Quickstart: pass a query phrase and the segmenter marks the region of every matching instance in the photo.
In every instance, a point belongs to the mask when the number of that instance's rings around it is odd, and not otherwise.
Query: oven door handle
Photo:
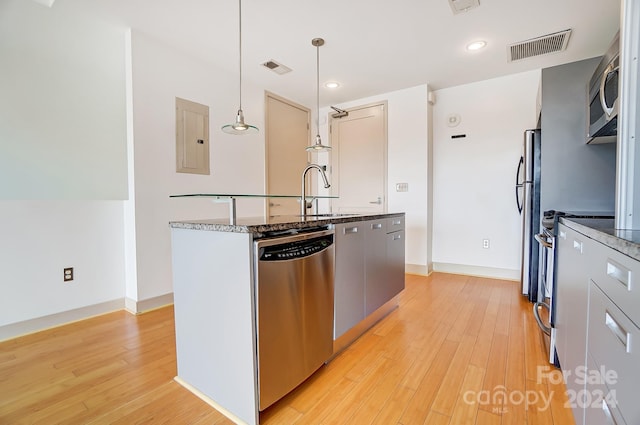
[[[551,327],[544,324],[541,318],[540,317],[539,308],[543,307],[550,311],[550,306],[547,304],[543,302],[536,302],[533,307],[533,311],[534,317],[538,325],[542,331],[546,334],[550,336],[551,334]]]
[[[540,244],[546,248],[553,248],[553,244],[549,242],[544,234],[535,234],[534,237]]]

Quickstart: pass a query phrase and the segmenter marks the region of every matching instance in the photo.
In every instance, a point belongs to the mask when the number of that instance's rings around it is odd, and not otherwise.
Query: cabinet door
[[[388,284],[387,273],[386,221],[383,219],[378,220],[365,221],[365,316],[372,313],[389,300],[388,295],[387,282]]]
[[[567,360],[566,352],[567,348],[566,340],[568,332],[568,316],[570,315],[571,305],[568,287],[572,277],[572,262],[573,254],[570,245],[570,240],[567,236],[567,228],[561,225],[556,240],[556,253],[557,263],[555,281],[555,291],[553,300],[555,311],[555,315],[554,326],[556,330],[556,349],[560,366],[564,367]]]
[[[590,249],[587,238],[561,224],[559,228],[557,262],[557,277],[556,310],[559,321],[556,325],[558,339],[562,341],[562,345],[558,347],[558,354],[562,370],[569,372],[566,384],[568,389],[579,397],[585,398],[585,383],[581,380],[573,379],[577,372],[584,369],[586,363],[587,343],[587,320],[589,285],[589,268],[585,253]],[[573,410],[575,419],[577,424],[583,424],[585,400],[578,400]]]
[[[365,222],[356,222],[354,223],[337,224],[335,228],[336,242],[335,270],[334,339],[336,339],[365,318],[365,277],[364,248]]]
[[[589,318],[589,355],[594,361],[597,372],[612,373],[606,383],[611,393],[609,406],[601,406],[620,424],[616,416],[622,416],[627,424],[640,424],[640,405],[638,401],[638,384],[640,380],[640,349],[636,343],[640,338],[640,330],[618,306],[602,291],[597,282],[592,282],[591,286]]]
[[[386,295],[387,300],[390,299],[398,294],[404,289],[405,283],[405,231],[398,231],[387,234],[387,242],[386,246],[387,250],[387,289],[388,291]]]

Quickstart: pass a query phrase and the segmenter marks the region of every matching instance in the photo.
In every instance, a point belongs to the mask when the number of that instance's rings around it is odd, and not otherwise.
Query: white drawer
[[[598,368],[602,367],[608,373],[616,373],[606,381],[608,389],[615,392],[615,401],[617,401],[617,408],[627,424],[640,424],[640,403],[638,403],[638,385],[640,381],[640,330],[602,291],[592,280],[590,286],[588,330],[589,340],[588,351]]]
[[[640,282],[640,262],[633,259],[600,243],[597,242],[594,244],[597,251],[597,258],[592,277],[594,281],[620,309],[624,311],[637,326],[640,326]]]
[[[387,233],[389,233],[405,229],[405,217],[403,216],[397,216],[399,217],[395,217],[387,218]]]

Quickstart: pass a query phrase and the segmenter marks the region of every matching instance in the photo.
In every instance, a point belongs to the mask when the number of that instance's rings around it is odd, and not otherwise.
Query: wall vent
[[[515,61],[537,56],[563,51],[567,48],[572,29],[568,29],[563,31],[557,32],[521,42],[515,43],[508,46],[508,62]]]
[[[269,61],[263,63],[262,65],[268,69],[280,75],[293,71],[291,69],[286,66],[279,63],[273,60],[269,60]]]
[[[479,6],[479,0],[449,0],[450,7],[455,15],[460,13],[469,11],[469,10]]]

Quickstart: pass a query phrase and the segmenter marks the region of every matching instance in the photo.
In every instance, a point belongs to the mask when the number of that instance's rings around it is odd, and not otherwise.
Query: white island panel
[[[190,386],[238,419],[248,424],[258,424],[254,303],[252,255],[252,235],[244,233],[202,231],[172,228],[173,271],[178,380]]]

